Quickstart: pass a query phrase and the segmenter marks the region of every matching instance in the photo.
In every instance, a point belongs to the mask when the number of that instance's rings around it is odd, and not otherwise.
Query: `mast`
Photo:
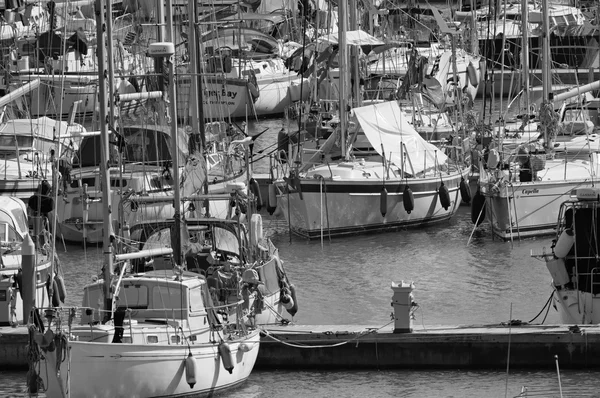
[[[198,61],[198,45],[199,41],[196,29],[197,9],[196,0],[191,0],[188,4],[189,23],[188,28],[188,47],[190,58],[190,99],[192,134],[189,144],[189,152],[191,153],[198,149],[198,143],[194,134],[200,132],[201,148],[205,148],[205,131],[203,105],[200,94],[203,90],[202,87],[201,68]]]
[[[172,147],[173,152],[172,157],[173,169],[172,174],[175,185],[174,194],[174,231],[175,236],[173,241],[175,244],[173,248],[173,257],[176,265],[181,265],[181,201],[179,185],[180,180],[179,171],[179,157],[177,134],[176,84],[174,70],[174,44],[172,4],[172,0],[166,0],[166,17],[167,21],[166,38],[172,47],[173,53],[167,60],[169,71],[169,88],[168,92],[169,100],[169,112],[171,116],[171,123],[170,127]]]
[[[529,53],[528,30],[528,0],[521,0],[522,30],[522,45],[521,60],[523,88],[523,103],[525,107],[525,112],[529,113]]]
[[[346,92],[348,72],[347,71],[348,60],[346,43],[347,19],[346,2],[349,0],[340,0],[338,8],[338,35],[339,48],[338,52],[339,74],[339,91],[340,123],[341,145],[342,157],[346,157],[348,155],[346,152],[346,141],[345,137],[347,128],[347,96]]]
[[[541,3],[543,21],[542,42],[542,85],[543,91],[542,108],[545,104],[549,104],[552,99],[550,75],[550,67],[551,61],[549,47],[549,18],[548,7],[545,1]],[[547,123],[542,123],[543,127],[544,143],[544,149],[550,149],[551,145],[548,141],[548,134]]]
[[[107,62],[105,48],[108,44],[106,38],[112,33],[106,31],[104,7],[103,0],[96,0],[97,34],[98,75],[99,99],[99,124],[101,140],[101,155],[102,159],[100,168],[101,172],[101,177],[102,199],[104,215],[103,222],[103,248],[104,260],[103,271],[104,287],[103,291],[104,295],[104,307],[105,313],[103,321],[105,322],[111,319],[112,315],[112,299],[111,280],[113,273],[113,251],[111,239],[112,235],[111,205],[109,159],[109,131],[107,111],[110,105],[110,101],[107,97],[107,72],[106,68]]]

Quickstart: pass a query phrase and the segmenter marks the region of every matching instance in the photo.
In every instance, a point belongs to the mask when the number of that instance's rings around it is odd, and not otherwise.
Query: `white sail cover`
[[[409,116],[402,111],[396,102],[392,101],[352,109],[367,138],[377,152],[396,165],[402,167],[400,152],[402,142],[406,148],[404,162],[406,166],[404,170],[411,172],[410,163],[415,174],[439,165],[446,164],[447,156],[437,147],[423,139],[418,133],[408,122]]]

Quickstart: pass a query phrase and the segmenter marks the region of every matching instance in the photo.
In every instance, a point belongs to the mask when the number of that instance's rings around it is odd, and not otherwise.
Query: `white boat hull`
[[[244,339],[229,343],[234,365],[231,375],[224,367],[216,344],[186,345],[156,345],[93,343],[72,341],[68,343],[69,356],[60,369],[56,369],[56,351],[46,353],[46,361],[42,362],[41,376],[47,389],[46,397],[63,397],[62,391],[69,391],[71,397],[152,397],[208,395],[237,386],[245,381],[249,376],[257,359],[260,337],[257,330]],[[196,383],[192,388],[186,381],[185,360],[191,352],[196,361]],[[64,377],[54,377],[59,370]],[[67,380],[67,367],[71,369]]]
[[[451,219],[461,202],[459,189],[461,178],[468,173],[467,172],[438,175],[411,180],[386,180],[384,185],[378,178],[367,181],[350,181],[327,180],[323,183],[318,179],[310,178],[301,180],[302,199],[297,191],[289,191],[285,182],[278,182],[278,203],[293,232],[308,238],[316,238],[325,235],[338,236],[427,225]],[[449,191],[451,203],[447,209],[443,208],[440,202],[438,191],[442,180]],[[414,199],[414,208],[409,214],[404,206],[403,197],[404,188],[408,185],[412,191]],[[382,215],[380,210],[381,192],[384,186],[388,192],[386,214]]]
[[[480,181],[481,191],[486,198],[486,216],[492,226],[493,233],[504,239],[521,238],[546,235],[554,233],[560,204],[569,198],[573,189],[587,187],[591,187],[594,183],[594,176],[598,174],[597,163],[579,160],[566,162],[558,160],[546,160],[546,170],[537,173],[541,180],[529,182],[514,182],[510,184],[500,183],[483,170]]]
[[[555,290],[553,295],[554,305],[560,317],[561,323],[573,325],[590,324],[600,324],[600,312],[593,309],[600,307],[600,297],[596,297],[588,292],[584,292],[572,289],[563,289],[559,290]]]

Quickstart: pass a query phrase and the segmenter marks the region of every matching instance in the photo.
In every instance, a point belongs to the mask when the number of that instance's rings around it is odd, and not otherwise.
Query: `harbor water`
[[[285,220],[265,215],[263,221],[265,232],[279,249],[287,272],[297,291],[299,311],[293,321],[297,323],[336,325],[336,330],[343,330],[346,324],[377,325],[391,329],[391,281],[413,281],[416,288],[413,294],[418,305],[414,322],[425,327],[435,325],[452,325],[497,324],[511,320],[549,324],[559,322],[554,308],[542,311],[551,294],[550,277],[544,263],[530,257],[530,249],[550,246],[550,237],[509,242],[493,239],[486,222],[474,231],[469,206],[462,206],[454,218],[440,225],[379,234],[309,241],[289,235]],[[560,388],[556,370],[513,370],[509,368],[494,370],[379,370],[351,371],[340,369],[335,371],[307,370],[255,370],[246,383],[237,389],[219,396],[248,397],[515,397],[524,385],[545,391],[538,396],[559,397],[561,387],[564,396],[600,396],[600,380],[598,371],[560,371]],[[67,305],[80,306],[83,286],[99,274],[102,262],[102,248],[94,246],[64,245],[56,241],[68,291]],[[0,372],[0,397],[26,397],[26,371],[10,372]],[[265,147],[265,154],[275,141],[279,129],[286,126],[283,120],[269,120],[252,123],[252,130],[259,131],[269,128],[256,142],[255,153]],[[266,172],[264,158],[255,171]],[[550,369],[556,359],[547,357]]]

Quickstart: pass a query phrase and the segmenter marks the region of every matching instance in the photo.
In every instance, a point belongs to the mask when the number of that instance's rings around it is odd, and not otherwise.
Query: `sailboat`
[[[0,238],[1,256],[0,277],[0,292],[2,292],[3,302],[7,304],[0,307],[0,326],[14,326],[29,322],[29,310],[34,301],[39,306],[51,305],[49,289],[49,285],[55,286],[55,277],[60,282],[61,289],[65,289],[58,263],[52,249],[48,248],[50,235],[41,217],[31,217],[33,240],[30,235],[28,211],[24,202],[20,199],[8,196],[0,196]],[[53,289],[52,296],[55,305],[60,305],[59,289]],[[25,260],[26,256],[30,259],[28,264]],[[61,290],[61,294],[65,294],[65,290]]]
[[[478,196],[485,197],[485,201],[481,200],[472,201],[481,205],[473,208],[473,219],[480,223],[486,216],[490,221],[493,233],[504,239],[524,238],[553,233],[560,203],[568,199],[574,189],[594,186],[599,174],[598,144],[586,136],[575,137],[574,142],[557,142],[556,137],[560,128],[558,117],[550,97],[550,62],[545,62],[543,85],[544,99],[540,108],[539,119],[540,133],[530,142],[519,146],[515,152],[501,158],[502,150],[491,150],[486,163],[481,164]],[[557,101],[597,88],[597,83],[556,95],[553,99]],[[548,30],[548,9],[542,4],[545,17],[544,30]],[[550,59],[549,49],[546,42],[544,48],[544,56],[546,60]]]
[[[394,100],[352,108],[353,119],[348,124],[347,103],[348,71],[347,44],[350,40],[346,34],[346,3],[339,2],[340,19],[338,35],[339,93],[339,121],[331,134],[307,157],[303,157],[300,150],[280,164],[287,170],[277,170],[272,174],[286,177],[276,180],[277,203],[294,233],[310,239],[326,236],[339,236],[427,225],[448,220],[454,215],[461,201],[460,190],[466,183],[464,179],[469,169],[457,156],[453,160],[441,150],[423,139],[409,123],[409,119]],[[356,147],[357,139],[363,133],[367,140],[368,152]],[[354,97],[357,98],[358,84],[353,84]],[[294,166],[299,159],[303,159],[299,166]]]
[[[552,278],[553,304],[559,315],[562,323],[574,325],[591,324],[598,324],[600,320],[600,314],[595,310],[595,306],[600,305],[600,274],[598,270],[598,252],[600,240],[600,189],[590,187],[574,189],[569,198],[561,203],[558,212],[556,227],[556,233],[549,248],[532,249],[531,256],[543,260]]]
[[[128,253],[114,253],[116,237],[112,231],[111,194],[105,188],[102,198],[105,212],[103,246],[105,260],[102,278],[84,288],[83,309],[80,326],[71,326],[77,311],[70,311],[69,329],[62,329],[55,308],[45,308],[46,328],[30,325],[32,349],[43,354],[36,357],[35,367],[31,369],[30,390],[37,387],[38,377],[42,379],[47,396],[69,396],[143,397],[207,395],[236,386],[248,378],[256,360],[259,347],[259,332],[246,327],[240,316],[234,323],[224,318],[211,301],[206,278],[194,273],[185,272],[181,266],[179,249],[159,249]],[[172,255],[172,268],[145,273],[127,274],[133,259]],[[102,154],[104,160],[108,160],[109,144],[109,132],[107,115],[106,80],[102,67],[99,73],[100,86]],[[149,53],[162,60],[171,58],[175,46],[169,42],[158,42],[150,46]],[[111,185],[107,162],[102,161],[103,186]],[[98,27],[104,27],[104,3],[98,0]],[[170,80],[174,82],[174,65],[168,62]],[[174,178],[178,179],[178,158],[174,157]],[[103,46],[99,46],[99,60],[105,64]],[[175,98],[175,85],[170,85],[169,98]],[[105,38],[103,28],[98,28],[98,35],[102,42]],[[179,220],[180,208],[176,205],[174,219]],[[110,2],[105,9],[108,16],[112,15]],[[167,21],[170,18],[170,0],[167,4]],[[179,203],[179,192],[175,190],[175,203]],[[171,110],[175,111],[175,101],[171,101]],[[177,129],[174,118],[170,128]]]

